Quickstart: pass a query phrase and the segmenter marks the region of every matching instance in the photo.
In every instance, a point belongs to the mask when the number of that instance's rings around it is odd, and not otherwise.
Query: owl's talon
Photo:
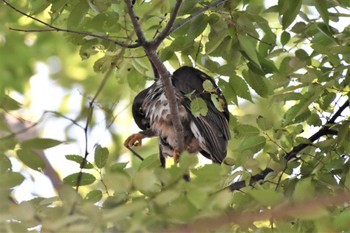
[[[140,133],[136,133],[131,135],[125,140],[124,145],[124,146],[129,148],[130,147],[134,146],[138,147],[142,145],[142,140],[144,137],[144,135]]]

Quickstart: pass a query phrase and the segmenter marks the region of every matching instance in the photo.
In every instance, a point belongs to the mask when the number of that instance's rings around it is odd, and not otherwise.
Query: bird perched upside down
[[[226,100],[212,78],[200,71],[194,68],[185,66],[180,68],[173,73],[172,77],[172,81],[178,106],[179,115],[184,131],[184,141],[185,149],[190,153],[195,153],[199,152],[207,158],[216,163],[222,163],[227,154],[227,143],[230,138],[230,134],[228,125],[229,117]],[[165,157],[167,156],[174,157],[175,162],[177,162],[181,153],[176,147],[176,139],[170,113],[169,105],[163,89],[161,80],[159,79],[148,88],[140,92],[135,98],[132,107],[133,117],[136,123],[142,131],[128,137],[124,143],[125,147],[137,146],[141,146],[143,138],[157,136],[159,141],[161,155]],[[194,116],[190,108],[192,100],[197,97],[202,98],[207,105],[208,110],[206,114]],[[210,81],[213,88],[209,93],[203,88],[203,84],[206,80]],[[212,95],[216,97],[217,101],[222,106],[216,107],[212,100]]]

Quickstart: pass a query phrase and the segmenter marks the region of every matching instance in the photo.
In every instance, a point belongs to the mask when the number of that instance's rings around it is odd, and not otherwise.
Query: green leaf
[[[346,144],[347,143],[349,142],[346,140],[350,138],[350,123],[348,122],[343,122],[339,127],[337,140],[338,144],[340,144],[344,142],[344,140]]]
[[[83,162],[84,158],[82,156],[78,155],[67,155],[65,156],[67,160],[73,161],[77,163],[81,166]],[[87,169],[92,169],[94,167],[89,161],[85,161],[85,165],[84,168]]]
[[[39,149],[45,149],[49,148],[54,147],[62,143],[62,141],[54,140],[56,139],[44,138],[34,138],[22,142],[21,144],[22,148]]]
[[[158,154],[156,155],[152,155],[145,158],[142,162],[139,168],[140,169],[148,168],[149,169],[156,168],[160,166],[160,163]]]
[[[282,23],[283,29],[286,29],[295,19],[297,15],[300,11],[302,0],[292,0],[294,1],[286,0],[279,0],[278,4],[279,6],[282,4],[287,5],[286,9],[283,14],[282,19]]]
[[[78,4],[75,5],[68,18],[67,23],[68,28],[76,28],[79,26],[86,16],[87,13],[89,9],[89,5],[87,1],[83,0],[80,0]]]
[[[112,196],[108,196],[104,202],[103,203],[103,207],[107,209],[113,208],[125,203],[128,199],[129,198],[128,194],[124,192],[119,192],[121,193],[116,193]]]
[[[267,97],[270,93],[269,81],[264,77],[253,72],[249,70],[250,71],[243,71],[243,76],[251,88],[253,88],[256,93],[262,97]]]
[[[259,116],[256,121],[260,129],[266,131],[264,130],[268,130],[272,128],[273,126],[272,122],[268,119],[262,116]]]
[[[225,80],[219,79],[218,85],[219,85],[223,93],[226,98],[226,99],[229,104],[233,101],[236,105],[238,105],[237,96],[234,89],[233,89],[232,85],[231,85],[227,82]]]
[[[121,171],[126,167],[129,162],[123,162],[121,163],[115,163],[110,166],[110,171],[112,172],[116,172]]]
[[[74,173],[70,175],[69,175],[63,179],[63,183],[73,186],[76,186],[77,184],[78,178],[81,177],[80,180],[80,186],[89,185],[95,182],[96,180],[95,176],[89,173],[81,172],[81,176],[79,172],[77,172],[79,173]]]
[[[285,31],[283,31],[281,35],[281,40],[280,38],[281,43],[283,46],[287,44],[289,41],[291,37],[289,33]]]
[[[198,209],[202,209],[205,205],[206,206],[208,199],[209,196],[208,193],[206,193],[200,190],[193,190],[192,192],[188,193],[187,198],[188,196],[188,200]]]
[[[308,108],[311,103],[317,98],[319,97],[319,95],[320,89],[319,89],[310,97],[306,100],[305,101],[301,101],[288,109],[285,114],[284,116],[286,125],[291,123],[292,122],[296,121],[298,117],[305,113],[310,113],[309,109]],[[309,114],[306,115],[309,116]]]
[[[127,75],[127,81],[131,89],[135,91],[139,91],[144,88],[144,87],[146,83],[146,79],[144,75],[140,73],[134,68],[130,69],[129,68]]]
[[[129,191],[131,187],[131,182],[130,178],[127,174],[120,172],[115,172],[113,173],[107,173],[104,177],[104,183],[108,188],[109,189],[113,190],[116,193],[129,192]]]
[[[328,24],[329,20],[328,6],[328,2],[325,0],[313,0],[313,4],[314,3],[316,8],[319,13],[325,24]]]
[[[84,200],[94,203],[100,201],[102,198],[102,191],[100,190],[93,190],[91,191],[86,195]]]
[[[33,151],[29,149],[20,149],[16,151],[17,157],[27,166],[33,169],[38,171],[42,171],[45,167],[45,163],[44,160]]]
[[[307,122],[308,124],[314,126],[321,126],[322,124],[322,122],[319,115],[317,113],[313,113],[308,117]]]
[[[0,154],[0,175],[1,175],[7,172],[11,171],[12,167],[12,165],[11,161],[7,156]]]
[[[234,128],[238,131],[239,135],[237,136],[249,137],[259,135],[260,131],[259,129],[251,125],[243,124],[241,124]]]
[[[94,159],[95,163],[98,168],[103,168],[105,165],[108,158],[109,152],[107,148],[106,147],[102,147],[99,145],[97,145],[95,149]]]
[[[139,200],[119,206],[115,208],[108,210],[105,211],[102,217],[104,219],[101,221],[112,222],[116,222],[125,219],[134,214],[136,214],[141,213],[143,209],[147,207],[148,203],[144,200]]]
[[[238,34],[238,38],[240,46],[240,47],[245,53],[251,61],[255,64],[261,69],[261,66],[257,55],[256,48],[256,40],[254,40],[250,37],[249,36],[245,36]]]
[[[324,149],[332,148],[337,142],[337,139],[335,138],[329,138],[331,139],[327,139],[313,144],[313,146]]]
[[[350,187],[350,170],[348,170],[348,171],[345,178],[345,183],[344,184],[347,188],[348,190]]]
[[[208,16],[205,14],[201,14],[193,20],[191,21],[190,22],[191,26],[189,28],[187,35],[187,39],[191,39],[192,41],[196,38],[202,34],[208,24]]]
[[[194,167],[198,162],[198,157],[193,155],[186,152],[183,152],[180,157],[180,162],[179,160],[180,166],[181,170],[187,172],[189,169]]]
[[[31,15],[35,15],[43,11],[48,7],[50,6],[51,2],[46,0],[35,0],[33,1],[29,1],[30,5],[30,9]]]
[[[191,102],[190,107],[192,114],[196,117],[202,116],[206,116],[208,109],[207,105],[203,99],[199,97],[195,97]]]
[[[167,47],[165,48],[160,50],[160,60],[164,62],[168,60],[173,56],[174,56],[174,52],[172,48],[171,47]]]
[[[165,216],[172,219],[170,220],[173,222],[182,222],[187,221],[195,216],[197,212],[195,207],[191,203],[185,196],[181,196],[168,206],[165,209]]]
[[[277,190],[271,189],[251,189],[247,191],[249,195],[250,195],[256,200],[262,204],[265,205],[269,206],[273,206],[282,202],[283,202],[284,198],[285,198],[283,194],[276,191]]]
[[[330,106],[332,102],[333,102],[336,97],[336,93],[328,93],[324,96],[322,96],[320,105],[321,109],[326,111]]]
[[[207,92],[211,93],[216,91],[211,81],[209,80],[205,80],[202,85],[204,90]]]
[[[24,176],[17,172],[8,172],[6,173],[1,175],[0,184],[1,189],[11,188],[15,187],[19,185],[24,181]]]
[[[350,220],[349,222],[350,214],[350,209],[347,208],[342,211],[337,215],[333,216],[334,218],[334,225],[336,228],[335,232],[339,232],[343,231],[346,232],[347,229],[350,229]],[[350,186],[346,186],[349,188],[350,188]]]
[[[212,95],[211,93],[211,100],[218,111],[219,110],[220,112],[224,112],[224,108],[226,103],[225,103],[224,99],[219,97],[218,95],[213,93]]]
[[[222,31],[218,34],[214,33],[210,33],[209,36],[209,41],[205,44],[206,54],[210,54],[216,50],[221,44],[226,37],[227,36],[227,32],[226,31]]]
[[[208,200],[207,207],[207,208],[214,209],[222,210],[227,209],[227,208],[230,204],[232,200],[232,193],[227,189],[221,191],[216,193],[216,194],[211,196],[210,200]]]
[[[9,96],[7,95],[2,95],[4,96],[0,96],[0,109],[3,109],[7,111],[16,110],[20,108],[21,108],[22,105],[18,102]]]
[[[112,64],[112,57],[111,57],[107,55],[101,58],[100,58],[94,63],[93,68],[96,73],[104,73],[107,71],[108,71]],[[89,49],[83,54],[81,54],[81,55],[83,59],[86,58],[84,57],[89,58],[91,54],[92,55],[97,54],[97,51],[95,50]]]
[[[136,189],[143,193],[147,195],[159,192],[161,190],[161,186],[159,181],[158,179],[152,170],[146,169],[142,169],[135,174],[133,181],[133,183]]]
[[[169,190],[165,190],[155,196],[154,201],[157,205],[162,206],[167,205],[179,197],[182,194],[179,192],[171,189]]]
[[[246,14],[242,13],[243,14],[239,14],[239,16],[237,20],[237,23],[238,27],[243,29],[246,34],[255,38],[258,38],[259,36],[259,35],[256,30],[256,26],[252,21],[252,17],[247,17],[250,15]]]
[[[252,102],[252,98],[247,84],[241,77],[234,75],[235,76],[231,76],[229,80],[229,83],[232,88],[237,95],[238,96],[251,102]]]
[[[293,197],[296,201],[305,201],[305,200],[313,198],[315,194],[315,188],[313,184],[312,183],[311,177],[308,177],[297,182],[294,192]]]
[[[254,136],[246,139],[240,144],[239,149],[242,153],[244,151],[248,151],[248,150],[254,153],[258,152],[259,150],[263,149],[266,143],[266,141],[265,137],[261,136]]]

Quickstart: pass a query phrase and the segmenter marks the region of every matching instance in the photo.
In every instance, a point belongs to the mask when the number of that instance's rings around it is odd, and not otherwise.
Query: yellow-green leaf
[[[93,190],[91,191],[86,195],[84,200],[95,203],[96,202],[100,201],[102,198],[102,191],[100,190]]]
[[[102,147],[99,145],[97,145],[95,149],[94,159],[95,163],[98,168],[103,168],[105,165],[108,158],[109,152],[107,148],[106,147]]]
[[[73,161],[77,163],[81,166],[83,162],[83,157],[79,155],[67,155],[65,156],[67,160]],[[89,161],[85,161],[85,165],[84,168],[87,169],[92,169],[93,167],[93,166]]]
[[[249,195],[250,195],[256,200],[260,202],[261,204],[271,206],[281,203],[284,199],[284,195],[281,193],[280,193],[273,189],[251,189],[247,191]]]
[[[245,36],[238,34],[238,38],[240,46],[240,47],[245,53],[252,62],[256,64],[260,69],[261,67],[258,58],[256,50],[256,40],[254,40],[250,37],[249,36]]]
[[[292,0],[294,1],[286,0],[279,0],[279,5],[283,3],[286,7],[282,17],[282,23],[283,29],[286,29],[295,19],[297,15],[300,11],[302,0]]]
[[[34,138],[22,142],[21,144],[22,148],[39,149],[45,149],[49,148],[54,147],[62,143],[63,142],[54,139],[46,138]]]
[[[190,107],[192,114],[196,117],[202,116],[206,116],[208,109],[207,105],[203,99],[199,97],[197,97],[191,101]]]
[[[93,175],[89,173],[81,172],[81,176],[80,173],[76,173],[69,175],[63,179],[63,181],[64,183],[72,186],[76,186],[78,181],[78,178],[80,178],[80,186],[87,185],[94,183],[96,179]]]
[[[17,157],[27,166],[33,169],[38,171],[42,171],[45,167],[45,163],[43,159],[33,151],[29,149],[20,149],[16,151]]]
[[[248,151],[256,152],[260,150],[265,146],[266,142],[266,141],[265,137],[261,136],[254,136],[246,139],[240,144],[239,149],[241,151],[245,151],[250,150]]]
[[[315,196],[314,195],[315,189],[313,184],[312,183],[311,177],[308,177],[297,182],[296,186],[295,187],[293,196],[296,201],[304,201],[308,199],[310,199]]]

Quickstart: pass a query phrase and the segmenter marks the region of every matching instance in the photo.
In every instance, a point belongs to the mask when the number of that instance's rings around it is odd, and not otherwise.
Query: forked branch
[[[156,68],[159,74],[163,84],[164,91],[168,101],[173,124],[177,141],[177,149],[182,152],[184,148],[183,135],[183,128],[180,119],[178,109],[178,105],[176,99],[174,90],[171,81],[171,76],[166,68],[159,58],[156,51],[158,42],[153,45],[149,42],[147,40],[142,30],[137,17],[135,13],[132,5],[131,0],[125,0],[125,1],[130,18],[139,41],[138,41],[143,47],[147,56]],[[176,18],[176,12],[172,13],[172,18]],[[180,5],[181,1],[177,1],[177,5]]]

